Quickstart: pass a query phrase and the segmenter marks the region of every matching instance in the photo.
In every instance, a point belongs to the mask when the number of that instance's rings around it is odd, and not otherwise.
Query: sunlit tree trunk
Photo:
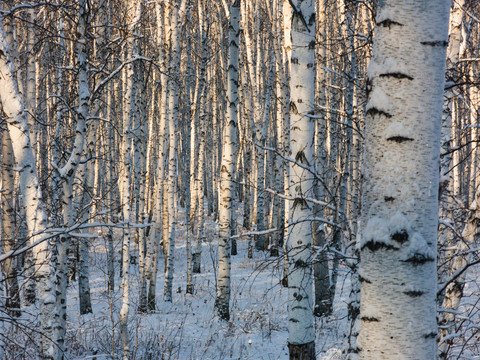
[[[219,232],[218,269],[217,292],[215,305],[218,315],[224,320],[229,320],[230,316],[229,306],[230,296],[230,268],[231,246],[233,205],[232,205],[234,175],[236,138],[237,136],[236,132],[238,119],[238,68],[239,34],[240,0],[234,0],[230,6],[229,37],[229,55],[227,89],[227,105],[226,122],[224,132],[223,146],[220,176]]]
[[[28,126],[22,100],[19,93],[14,76],[14,68],[9,56],[9,47],[6,40],[6,35],[2,24],[0,24],[0,97],[12,144],[15,160],[19,173],[20,190],[23,196],[29,240],[29,244],[35,244],[42,238],[43,232],[47,227],[47,216],[43,207],[42,196],[38,179],[35,162],[29,136]],[[55,272],[51,262],[51,249],[48,241],[40,241],[33,249],[40,312],[39,355],[44,359],[58,359],[58,348],[52,341],[55,329],[58,325],[55,320],[56,307],[55,284]]]
[[[326,92],[327,81],[325,68],[326,62],[326,38],[325,31],[327,19],[325,12],[325,5],[323,1],[317,2],[317,43],[321,46],[317,46],[316,71],[316,99],[315,104],[320,109],[316,113],[319,118],[316,121],[316,146],[315,144],[316,157],[315,166],[317,174],[324,175],[327,161],[327,155],[325,150],[326,126],[325,120]],[[333,304],[331,299],[329,265],[326,245],[326,230],[324,225],[317,221],[313,223],[313,245],[315,245],[316,255],[313,262],[315,299],[314,316],[321,316],[328,315],[331,313]],[[315,179],[314,192],[315,198],[324,202],[325,196],[325,180]],[[325,213],[323,207],[317,204],[313,205],[315,217],[323,218]]]
[[[15,231],[15,221],[14,190],[14,175],[13,171],[14,165],[14,157],[11,140],[8,130],[2,130],[2,152],[1,156],[2,160],[1,179],[2,189],[1,198],[2,220],[3,229],[2,236],[4,247],[3,251],[7,253],[14,250],[17,246]],[[9,314],[13,316],[18,316],[21,314],[20,309],[20,303],[19,288],[17,274],[17,261],[18,257],[10,257],[4,260],[3,267],[4,275],[6,279],[6,295],[5,306]]]
[[[440,131],[449,9],[449,1],[418,1],[400,2],[387,0],[379,4],[377,11],[373,56],[368,69],[368,75],[371,88],[366,110],[364,187],[359,241],[361,286],[360,329],[357,346],[361,359],[397,359],[435,359],[437,355],[436,292],[436,239],[438,220],[438,202]]]
[[[283,0],[283,30],[284,34],[283,38],[282,57],[285,68],[285,79],[283,87],[284,101],[287,106],[284,107],[284,116],[283,131],[284,137],[283,141],[284,147],[281,151],[285,155],[289,156],[291,151],[290,142],[290,79],[291,71],[290,67],[291,61],[291,52],[292,48],[291,37],[292,10],[289,0]],[[288,287],[288,261],[287,240],[289,236],[290,212],[290,207],[288,201],[285,201],[285,212],[283,232],[284,256],[284,273],[281,286]],[[287,163],[284,167],[284,192],[287,197],[290,193],[290,182],[289,177],[290,171],[290,167]]]
[[[288,340],[290,359],[315,359],[315,338],[313,321],[312,266],[312,225],[310,220],[313,214],[312,205],[306,202],[305,197],[313,197],[312,187],[313,183],[311,174],[305,169],[294,163],[290,163],[290,175],[289,182],[290,194],[296,199],[289,202],[290,212],[291,228],[288,235],[286,248],[288,255],[288,327],[289,331]],[[296,161],[304,166],[314,168],[314,149],[313,136],[315,129],[315,121],[308,116],[313,114],[315,66],[314,58],[315,40],[315,2],[311,0],[297,2],[293,10],[291,36],[292,42],[290,92],[290,119],[291,123],[290,142],[292,154]]]
[[[180,3],[175,2],[172,13],[171,34],[166,35],[170,37],[171,49],[171,58],[169,66],[169,73],[172,77],[168,82],[169,91],[168,108],[169,149],[168,156],[168,194],[167,198],[168,218],[168,240],[166,258],[166,268],[164,292],[164,299],[167,303],[172,301],[172,291],[174,264],[176,207],[175,197],[176,187],[176,171],[177,167],[176,156],[176,130],[179,114],[178,104],[179,82],[180,52],[180,34],[181,30],[180,26],[182,23],[186,6],[186,0],[180,0]]]
[[[122,210],[125,227],[123,232],[122,255],[122,303],[120,311],[120,334],[122,350],[122,359],[126,360],[130,358],[129,340],[128,331],[128,320],[130,303],[129,294],[130,290],[129,279],[130,247],[134,233],[130,226],[133,222],[132,199],[131,187],[132,183],[132,168],[133,124],[133,116],[136,87],[133,62],[126,65],[125,78],[126,76],[123,116],[123,135],[121,153],[121,164],[119,178],[119,187],[121,196]],[[127,14],[130,21],[129,31],[130,33],[127,42],[127,58],[131,58],[137,53],[136,42],[133,33],[140,19],[141,11],[141,1],[134,4],[128,4],[129,8]]]

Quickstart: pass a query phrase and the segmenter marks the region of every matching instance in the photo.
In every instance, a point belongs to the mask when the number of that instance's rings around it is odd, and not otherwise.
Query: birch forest
[[[0,359],[40,360],[191,359],[391,360],[480,359],[480,1],[467,0],[0,0]]]

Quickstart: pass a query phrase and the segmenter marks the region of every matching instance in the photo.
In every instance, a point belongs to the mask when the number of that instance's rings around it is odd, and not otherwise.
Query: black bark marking
[[[391,72],[393,73],[388,73],[380,74],[379,77],[392,77],[398,79],[404,79],[413,80],[414,78],[406,74],[397,72]]]
[[[372,83],[371,79],[367,78],[366,85],[366,92],[367,98],[368,98],[372,90]]]
[[[360,310],[359,306],[350,304],[346,307],[348,308],[348,312],[349,316],[351,319],[355,319],[359,316],[360,312]]]
[[[308,263],[307,263],[301,259],[298,260],[294,262],[296,263],[294,264],[295,268],[304,268],[308,267]]]
[[[298,151],[295,157],[295,160],[300,163],[308,165],[310,165],[306,157],[305,153],[301,150],[299,151]]]
[[[456,278],[447,289],[446,291],[448,295],[449,294],[461,293],[464,287],[464,285],[460,283]]]
[[[359,275],[359,282],[362,283],[366,283],[370,284],[373,282]]]
[[[374,107],[373,107],[369,109],[366,114],[369,115],[373,116],[378,115],[382,115],[388,118],[391,118],[392,116],[392,115],[382,110],[378,109]]]
[[[380,320],[374,317],[368,317],[364,316],[360,318],[362,321],[369,322],[379,322]]]
[[[298,58],[292,58],[291,61],[292,64],[298,64]]]
[[[366,242],[361,249],[362,250],[364,250],[366,248],[373,252],[383,249],[386,250],[397,250],[399,249],[391,245],[386,244],[382,242],[376,242],[372,240],[371,240],[367,242]]]
[[[308,48],[308,49],[313,50],[315,47],[315,41],[313,40],[309,43]]]
[[[425,293],[422,291],[415,291],[411,290],[413,291],[404,291],[403,293],[407,295],[407,296],[414,297],[418,297],[423,295]]]
[[[407,241],[408,241],[409,236],[407,231],[404,229],[401,230],[397,232],[392,235],[392,240],[394,240],[400,243],[404,243]]]
[[[296,209],[297,206],[300,206],[301,209],[309,209],[309,208],[308,204],[306,200],[301,198],[296,198],[294,201],[293,205],[293,209]]]
[[[290,112],[295,113],[293,114],[298,114],[298,110],[294,102],[292,100],[290,103],[290,109],[289,107]]]
[[[436,333],[438,332],[433,332],[429,333],[422,336],[426,339],[432,338],[436,338],[438,334]]]
[[[417,253],[414,254],[414,255],[407,259],[402,262],[409,262],[413,265],[415,266],[422,265],[428,262],[432,262],[435,260],[434,259],[430,257],[423,254]]]
[[[385,196],[384,198],[385,202],[392,202],[396,199],[393,197],[389,196]]]
[[[402,136],[394,136],[386,138],[389,141],[393,141],[399,143],[401,143],[409,141],[413,141],[415,139],[411,138]]]
[[[403,26],[405,26],[404,25],[396,21],[390,19],[386,19],[384,20],[375,24],[378,26],[384,27],[388,27],[390,29],[392,25]]]
[[[423,45],[425,45],[435,47],[439,46],[444,47],[448,45],[448,41],[444,41],[440,40],[441,41],[427,41],[419,42]]]

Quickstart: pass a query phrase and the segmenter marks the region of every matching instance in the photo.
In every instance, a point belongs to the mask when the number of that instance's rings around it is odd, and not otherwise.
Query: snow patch
[[[435,254],[432,248],[428,244],[423,236],[416,232],[411,235],[409,244],[405,251],[403,255],[402,260],[406,261],[412,258],[418,257],[422,257],[426,259],[435,259]]]
[[[377,56],[376,58],[371,60],[367,69],[367,74],[369,79],[373,79],[373,78],[381,75],[382,74],[408,74],[408,70],[405,64],[394,58],[390,57],[384,58]]]
[[[425,292],[425,289],[418,287],[411,284],[406,286],[405,285],[404,292],[413,293],[421,293]]]
[[[368,220],[367,224],[359,241],[357,246],[361,249],[369,242],[378,243],[382,243],[386,245],[391,245],[388,222],[381,218],[376,216],[374,216]]]
[[[376,21],[378,23],[380,23],[386,20],[390,20],[395,18],[396,17],[394,13],[391,9],[387,8],[383,8],[377,12]]]
[[[383,133],[383,136],[387,139],[398,138],[413,139],[413,135],[412,134],[402,123],[398,122],[391,122],[387,127]]]
[[[372,305],[368,304],[364,304],[361,308],[361,318],[372,318],[379,319],[378,316],[378,311],[376,307]]]
[[[389,181],[391,181],[391,177],[386,177],[386,176],[382,178],[382,181],[384,181],[386,185],[384,195],[385,197],[394,198],[396,197],[396,191],[395,186]]]
[[[392,100],[379,86],[375,86],[370,94],[370,98],[366,106],[366,112],[375,109],[380,112],[383,112],[387,114],[391,114],[397,107]]]
[[[321,360],[337,360],[341,359],[341,357],[342,353],[340,349],[332,348],[327,351],[326,355],[321,357]]]
[[[405,215],[404,215],[400,212],[396,212],[390,219],[388,224],[390,237],[397,233],[404,231],[408,233],[410,232],[411,226],[410,222]]]

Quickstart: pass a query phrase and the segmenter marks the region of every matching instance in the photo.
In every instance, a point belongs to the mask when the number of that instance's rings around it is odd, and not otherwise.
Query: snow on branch
[[[458,63],[461,62],[480,62],[480,58],[463,58],[465,59],[460,59],[457,61]]]
[[[104,79],[100,82],[92,92],[90,99],[93,99],[103,88],[107,83],[119,73],[120,73],[123,68],[129,64],[133,62],[135,62],[141,60],[153,63],[153,59],[144,56],[138,55],[137,55],[133,57],[132,58],[125,61],[121,64],[114,70]],[[159,67],[156,63],[155,66]]]
[[[9,10],[0,10],[0,14],[2,14],[4,18],[5,17],[11,15],[15,12],[20,11],[26,9],[31,9],[36,8],[42,6],[50,6],[60,8],[72,8],[74,5],[61,4],[57,3],[53,3],[46,1],[44,2],[40,2],[29,4],[20,4],[13,7]]]
[[[91,223],[84,223],[86,224],[79,223],[72,226],[68,228],[48,228],[40,232],[33,234],[33,236],[38,236],[42,234],[46,234],[33,243],[28,245],[8,252],[4,254],[0,255],[0,262],[4,261],[9,258],[15,256],[19,255],[40,244],[53,238],[64,234],[68,234],[72,236],[79,237],[98,237],[98,235],[92,236],[87,234],[83,234],[75,233],[74,231],[82,229],[100,227],[105,227],[125,229],[132,228],[143,228],[148,227],[153,225],[152,223],[136,224],[138,223],[130,224],[126,222],[118,223],[106,223],[95,222]]]
[[[305,200],[305,201],[313,203],[319,205],[324,206],[334,211],[338,210],[337,209],[336,207],[329,204],[323,201],[311,198],[305,197],[301,197],[301,199]],[[283,199],[288,200],[294,201],[294,200],[299,198],[297,195],[297,197],[293,196],[288,196],[277,192],[272,189],[268,188],[265,191]]]
[[[463,267],[457,270],[445,283],[440,285],[438,290],[437,291],[437,296],[441,294],[447,287],[450,283],[454,281],[459,277],[470,267],[480,263],[480,258],[476,260],[467,264]]]
[[[253,231],[239,234],[231,236],[231,237],[229,238],[234,239],[242,237],[258,235],[263,235],[271,233],[278,231],[278,229],[276,228],[271,228],[273,229],[269,229],[260,231]]]
[[[324,223],[333,226],[331,227],[341,228],[340,225],[326,219],[320,217],[316,217],[310,216],[308,217],[298,218],[297,220],[293,222],[289,222],[288,226],[292,226],[306,221],[312,222],[310,221],[316,221]]]
[[[251,142],[254,146],[264,150],[273,152],[284,160],[293,163],[298,166],[298,167],[308,171],[311,174],[320,182],[331,198],[334,198],[333,194],[330,191],[328,187],[325,183],[322,177],[316,171],[313,167],[309,166],[298,161],[291,157],[283,155],[278,149],[266,146],[262,146],[262,145],[255,142],[250,138],[245,138],[247,142]],[[337,210],[333,208],[332,210]]]

